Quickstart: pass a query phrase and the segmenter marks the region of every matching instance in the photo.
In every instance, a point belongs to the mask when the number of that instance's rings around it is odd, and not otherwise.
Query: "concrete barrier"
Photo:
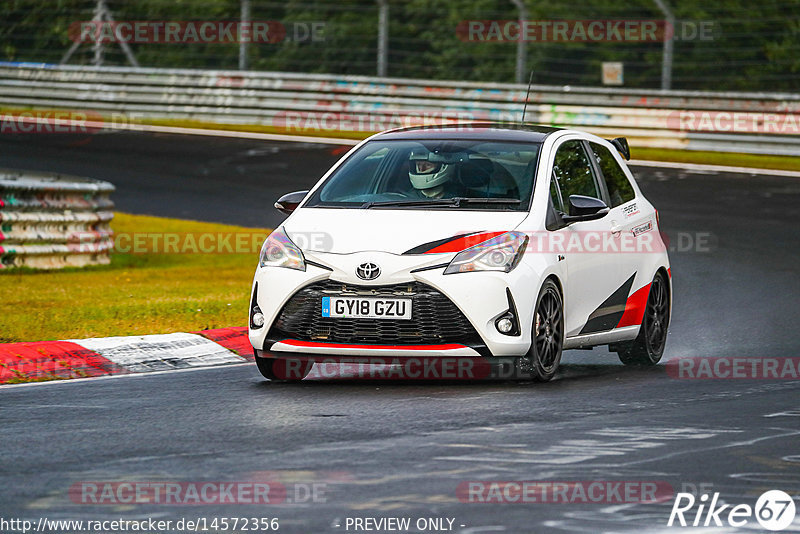
[[[0,107],[9,110],[0,120],[0,133],[48,133],[59,127],[63,132],[88,133],[138,120],[191,120],[234,127],[264,126],[299,135],[334,136],[342,131],[368,133],[399,126],[462,120],[520,121],[527,88],[523,85],[270,72],[71,66],[0,63]],[[791,155],[800,155],[800,94],[638,90],[611,88],[532,86],[528,100],[526,122],[576,128],[607,137],[626,136],[634,146],[663,148]],[[67,115],[21,116],[23,109],[66,110]]]

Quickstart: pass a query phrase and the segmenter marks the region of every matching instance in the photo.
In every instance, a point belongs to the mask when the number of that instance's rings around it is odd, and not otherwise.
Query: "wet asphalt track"
[[[599,350],[566,352],[558,379],[546,385],[523,382],[483,383],[308,381],[295,385],[265,383],[252,365],[153,375],[28,386],[0,388],[0,517],[86,519],[260,516],[281,518],[281,532],[344,532],[345,517],[453,517],[455,532],[596,532],[680,530],[665,528],[671,505],[465,504],[455,494],[459,482],[475,480],[621,480],[669,482],[675,490],[703,485],[730,503],[751,504],[766,489],[782,489],[800,498],[800,381],[696,380],[670,379],[663,366],[644,370],[624,368],[611,353]],[[645,193],[660,210],[662,228],[683,251],[673,250],[674,310],[665,360],[686,356],[800,356],[796,339],[800,285],[800,179],[641,168],[635,170]],[[119,187],[114,197],[120,211],[208,220],[253,226],[274,226],[282,217],[270,207],[279,193],[309,187],[336,158],[336,148],[226,139],[117,134],[88,137],[0,138],[0,166],[65,172],[109,180]],[[67,489],[78,481],[263,481],[267,471],[284,483],[327,483],[324,502],[270,506],[78,505],[69,500]],[[706,249],[688,247],[700,234]]]

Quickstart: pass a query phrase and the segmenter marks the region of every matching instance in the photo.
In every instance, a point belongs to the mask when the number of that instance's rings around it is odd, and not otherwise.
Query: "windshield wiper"
[[[451,206],[458,207],[462,204],[520,204],[522,200],[513,198],[469,197],[452,197],[454,198],[431,199],[406,200],[379,201],[366,203],[362,206],[365,210],[374,207],[397,206]]]
[[[457,197],[453,200],[457,200],[462,203],[493,204],[521,204],[521,199],[511,198],[487,197],[472,197],[468,198],[464,197]]]

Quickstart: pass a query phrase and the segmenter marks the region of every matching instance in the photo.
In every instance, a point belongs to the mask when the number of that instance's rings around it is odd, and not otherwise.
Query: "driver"
[[[412,185],[422,198],[431,198],[433,199],[444,198],[448,185],[452,186],[451,179],[455,173],[455,164],[448,164],[440,162],[429,161],[430,152],[426,151],[415,151],[410,155],[409,162],[409,178]]]

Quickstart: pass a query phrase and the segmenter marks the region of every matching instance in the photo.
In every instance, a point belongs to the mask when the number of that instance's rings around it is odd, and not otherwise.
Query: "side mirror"
[[[309,191],[298,191],[286,194],[279,198],[277,202],[275,202],[274,207],[286,215],[290,214],[295,210],[305,197]]]
[[[589,221],[599,219],[603,217],[609,212],[609,208],[602,200],[592,197],[580,195],[571,195],[569,198],[570,214],[562,216],[563,222],[570,223],[584,221]]]
[[[620,137],[609,141],[623,156],[626,160],[630,160],[631,155],[630,152],[630,148],[626,138]]]

